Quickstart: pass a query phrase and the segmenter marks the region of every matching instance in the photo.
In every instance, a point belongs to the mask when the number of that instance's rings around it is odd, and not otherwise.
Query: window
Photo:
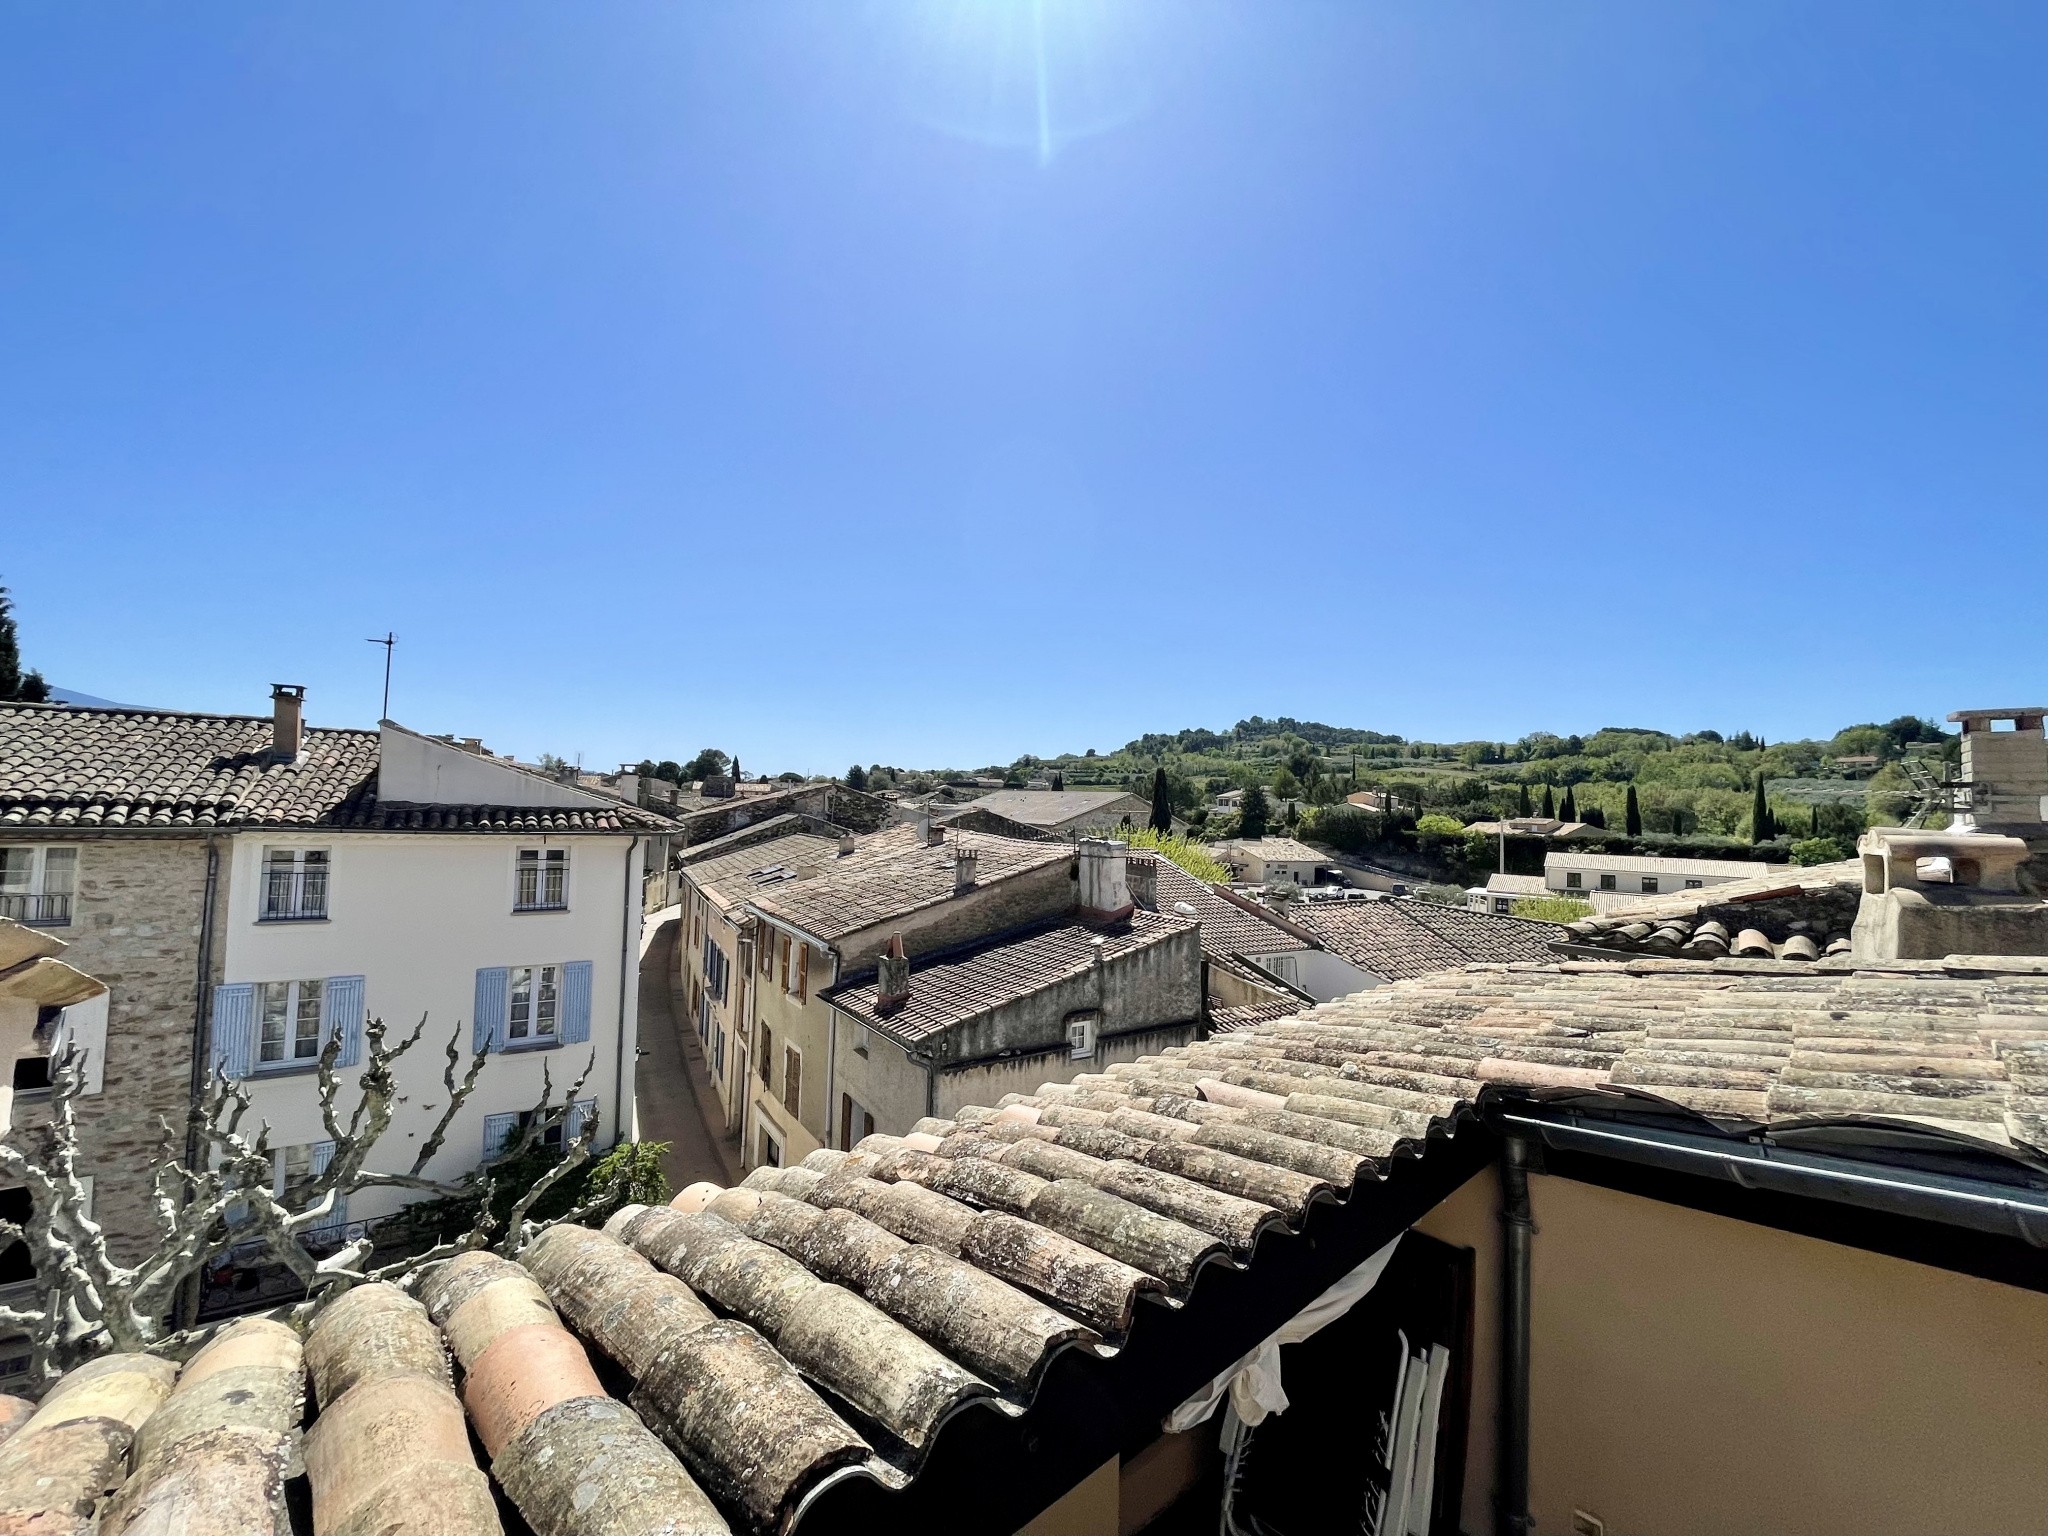
[[[764,1020],[759,1027],[759,1044],[760,1054],[758,1064],[760,1078],[763,1084],[772,1087],[773,1033]]]
[[[808,943],[798,942],[795,946],[795,970],[792,992],[800,1004],[807,1000],[808,961],[809,947]]]
[[[1582,874],[1577,871],[1567,871],[1565,878],[1566,889],[1579,889],[1582,885]]]
[[[1601,874],[1600,879],[1600,889],[1604,891],[1613,891],[1617,889],[1617,880],[1615,874]]]
[[[843,1093],[840,1111],[840,1144],[842,1149],[851,1150],[861,1139],[875,1132],[875,1121],[872,1113],[850,1096]]]
[[[757,1166],[772,1167],[780,1167],[782,1162],[782,1149],[780,1144],[765,1127],[759,1131],[758,1145]]]
[[[783,1106],[792,1117],[800,1117],[802,1081],[802,1054],[795,1046],[784,1046],[784,1080],[782,1098]]]
[[[707,936],[704,941],[703,970],[706,986],[720,1004],[727,1002],[730,967],[726,954],[721,947]]]
[[[328,916],[329,853],[322,849],[267,848],[264,854],[264,876],[259,921],[321,920]]]
[[[1511,914],[1513,902],[1511,897],[1495,897],[1494,902],[1494,911],[1498,914]]]
[[[67,847],[0,847],[0,916],[30,925],[65,926],[71,922],[78,850]]]
[[[1686,879],[1684,882],[1684,888],[1689,889],[1698,889],[1703,888],[1703,881],[1700,879]]]
[[[567,910],[568,849],[525,848],[518,850],[516,872],[515,911]]]
[[[724,1073],[726,1032],[722,1027],[714,1026],[713,1070],[721,1079]]]
[[[1065,1024],[1069,1045],[1069,1060],[1079,1061],[1092,1059],[1095,1053],[1098,1013],[1091,1009],[1068,1015]]]
[[[320,1027],[323,986],[319,979],[260,983],[255,985],[258,1026],[258,1066],[273,1066],[315,1062],[321,1051]]]
[[[1657,893],[1659,889],[1659,879],[1655,876],[1643,876],[1641,880],[1641,892],[1646,893]]]
[[[779,945],[781,984],[785,994],[790,990],[790,976],[791,940],[789,935],[781,934]]]
[[[556,965],[510,967],[507,1042],[552,1043],[556,1040],[560,994],[561,967]]]

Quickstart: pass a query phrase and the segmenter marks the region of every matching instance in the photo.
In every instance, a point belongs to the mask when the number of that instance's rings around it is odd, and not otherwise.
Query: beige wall
[[[1552,1177],[1531,1179],[1535,1220],[1531,1480],[1539,1531],[1569,1532],[1575,1508],[1602,1518],[1609,1536],[1817,1536],[1968,1531],[1974,1536],[2035,1536],[2048,1527],[2048,1296]],[[1422,1232],[1478,1249],[1473,1418],[1463,1528],[1473,1534],[1491,1531],[1499,1268],[1497,1181],[1490,1173],[1472,1181],[1417,1225]]]

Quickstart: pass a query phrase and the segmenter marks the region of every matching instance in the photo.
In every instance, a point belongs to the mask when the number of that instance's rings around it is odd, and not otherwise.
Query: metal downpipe
[[[1528,1183],[1532,1144],[1522,1136],[1510,1136],[1504,1141],[1501,1164],[1503,1249],[1496,1536],[1527,1536],[1537,1525],[1529,1509],[1529,1449],[1531,1386],[1532,1247],[1535,1230]]]

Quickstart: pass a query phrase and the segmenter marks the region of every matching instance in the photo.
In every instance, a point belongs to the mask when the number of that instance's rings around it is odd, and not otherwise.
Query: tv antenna
[[[380,721],[389,718],[389,700],[392,660],[396,639],[395,633],[388,632],[384,637],[369,637],[366,642],[384,647],[386,651],[384,667],[383,700]]]

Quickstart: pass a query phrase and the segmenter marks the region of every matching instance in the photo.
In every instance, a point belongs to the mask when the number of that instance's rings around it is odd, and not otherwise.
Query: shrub
[[[1523,897],[1512,904],[1512,915],[1523,918],[1562,924],[1571,922],[1591,915],[1593,908],[1587,903],[1562,896]]]
[[[1796,841],[1791,845],[1790,854],[1793,863],[1804,866],[1810,866],[1842,861],[1852,857],[1851,852],[1835,839],[1830,837],[1813,837]]]
[[[1231,871],[1200,844],[1178,834],[1161,834],[1148,826],[1141,828],[1121,828],[1116,836],[1129,847],[1147,849],[1157,853],[1192,876],[1207,883],[1226,883],[1232,878]]]
[[[1452,817],[1439,813],[1432,813],[1419,818],[1415,825],[1415,832],[1426,838],[1462,838],[1465,832],[1464,825]]]

